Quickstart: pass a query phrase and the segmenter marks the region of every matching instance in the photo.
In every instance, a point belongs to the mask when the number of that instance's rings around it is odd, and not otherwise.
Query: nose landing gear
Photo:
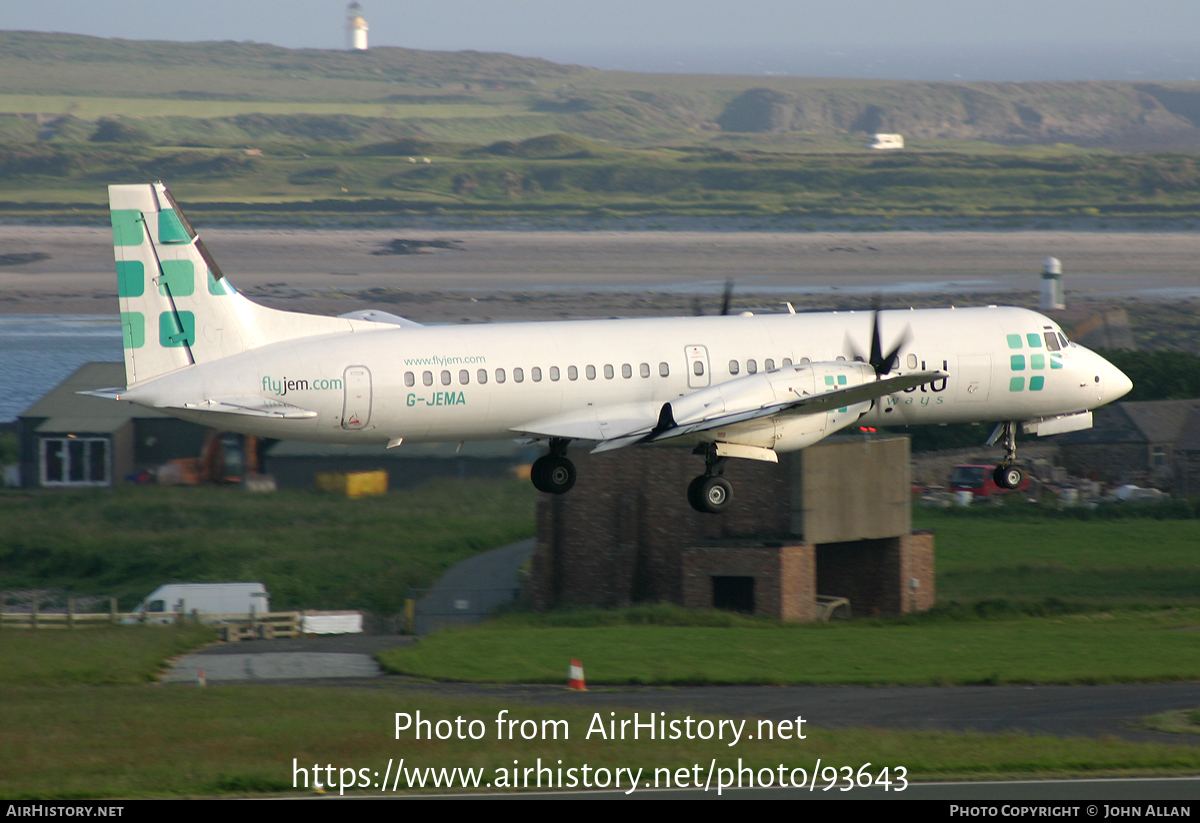
[[[1005,457],[1002,463],[996,467],[993,473],[993,479],[997,486],[1004,489],[1018,489],[1024,480],[1024,471],[1015,465],[1016,457],[1016,450],[1015,437],[1016,425],[1012,422],[1007,422],[998,427],[997,432],[990,441],[994,443],[999,436],[1003,436],[1005,448]]]
[[[574,465],[565,455],[569,440],[553,437],[550,441],[550,452],[536,460],[531,467],[531,481],[538,491],[551,494],[564,494],[572,488],[576,479],[576,470]]]
[[[697,447],[696,453],[704,453],[706,465],[705,473],[693,479],[688,487],[687,498],[692,508],[701,513],[717,514],[727,509],[731,501],[732,493],[732,485],[720,475],[728,458],[717,457],[715,444],[705,444]]]

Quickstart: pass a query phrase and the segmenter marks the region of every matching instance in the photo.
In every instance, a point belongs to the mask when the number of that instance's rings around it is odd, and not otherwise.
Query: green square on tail
[[[193,294],[195,285],[194,266],[190,260],[161,260],[162,274],[159,284],[159,293],[166,296],[168,286],[173,297],[189,296]]]
[[[174,312],[163,312],[160,316],[159,328],[160,344],[164,347],[173,347],[192,346],[195,341],[195,322],[194,313],[187,311]]]
[[[112,210],[110,214],[115,246],[137,246],[143,242],[144,234],[142,226],[142,215],[140,211],[126,209],[122,210]]]
[[[116,261],[116,268],[118,279],[118,296],[124,298],[139,297],[144,294],[145,280],[145,272],[143,263],[139,261]]]

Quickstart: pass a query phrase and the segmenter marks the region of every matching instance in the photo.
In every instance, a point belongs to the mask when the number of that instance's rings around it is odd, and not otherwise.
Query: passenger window
[[[738,360],[730,360],[728,366],[729,373],[732,375],[736,375],[739,374],[740,369]]]
[[[448,370],[443,370],[440,375],[441,379],[441,385],[447,386],[451,384],[451,372]]]
[[[587,365],[585,369],[585,373],[588,380],[594,380],[597,373],[595,367],[591,365]]]
[[[613,379],[615,375],[614,369],[612,365],[606,364],[603,368],[604,377],[607,379]]]
[[[632,378],[632,368],[630,364],[622,364],[622,374],[623,378],[628,379]]]
[[[469,384],[469,371],[465,369],[459,371],[459,383],[465,385]]]
[[[835,359],[835,361],[842,362],[846,361],[846,357],[842,355],[838,355]]]
[[[434,378],[431,371],[424,371],[422,378],[424,386],[432,386],[434,382]]]
[[[1061,347],[1057,338],[1053,332],[1046,332],[1044,335],[1046,346],[1050,351],[1059,351]]]
[[[413,372],[406,372],[404,376],[404,382],[405,386],[410,387],[415,386],[415,376]]]
[[[793,365],[791,358],[783,358],[781,366],[785,368],[789,366]]]
[[[639,371],[642,378],[649,378],[651,373],[650,367],[648,363],[641,363],[639,367]]]
[[[524,377],[524,373],[523,369],[518,367],[513,369],[513,376],[514,382],[519,383],[523,382]]]
[[[574,381],[578,379],[578,372],[577,367],[573,366],[569,366],[567,371],[567,375],[569,380]]]
[[[704,365],[702,361],[697,360],[693,362],[693,371],[696,376],[702,376],[704,373]]]
[[[810,358],[806,357],[802,357],[799,361],[801,365],[805,365],[810,363],[811,362]]]
[[[550,381],[560,381],[560,372],[559,368],[555,366],[556,367],[550,367],[549,371]]]
[[[477,372],[477,379],[480,384],[486,384],[488,381],[488,373],[486,369],[479,369]]]
[[[664,362],[660,362],[659,367],[659,372],[660,376],[665,377],[669,377],[669,367],[668,363]]]
[[[542,370],[538,367],[531,367],[531,379],[535,382],[540,382],[542,378]]]
[[[495,378],[497,383],[504,383],[506,380],[506,374],[504,368],[497,368],[495,371]]]
[[[907,368],[912,369],[917,369],[917,356],[913,353],[907,354],[906,362]]]
[[[764,363],[764,367],[767,372],[775,370],[775,365],[773,359],[767,359]]]
[[[754,374],[758,372],[757,363],[755,359],[751,359],[747,361],[746,369],[748,374]]]

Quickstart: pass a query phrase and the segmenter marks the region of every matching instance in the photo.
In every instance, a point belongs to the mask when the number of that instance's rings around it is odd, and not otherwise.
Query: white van
[[[252,613],[260,615],[270,612],[269,594],[262,583],[180,583],[161,586],[153,592],[135,609],[135,613],[172,615],[178,612],[189,616],[194,610],[201,615],[246,615]]]

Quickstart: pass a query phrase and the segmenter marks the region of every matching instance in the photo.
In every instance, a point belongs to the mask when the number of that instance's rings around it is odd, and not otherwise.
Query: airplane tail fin
[[[379,328],[377,324],[365,321],[280,311],[261,306],[241,296],[227,280],[163,183],[109,186],[109,193],[126,370],[127,388],[183,368],[233,355],[273,342],[321,334]]]

